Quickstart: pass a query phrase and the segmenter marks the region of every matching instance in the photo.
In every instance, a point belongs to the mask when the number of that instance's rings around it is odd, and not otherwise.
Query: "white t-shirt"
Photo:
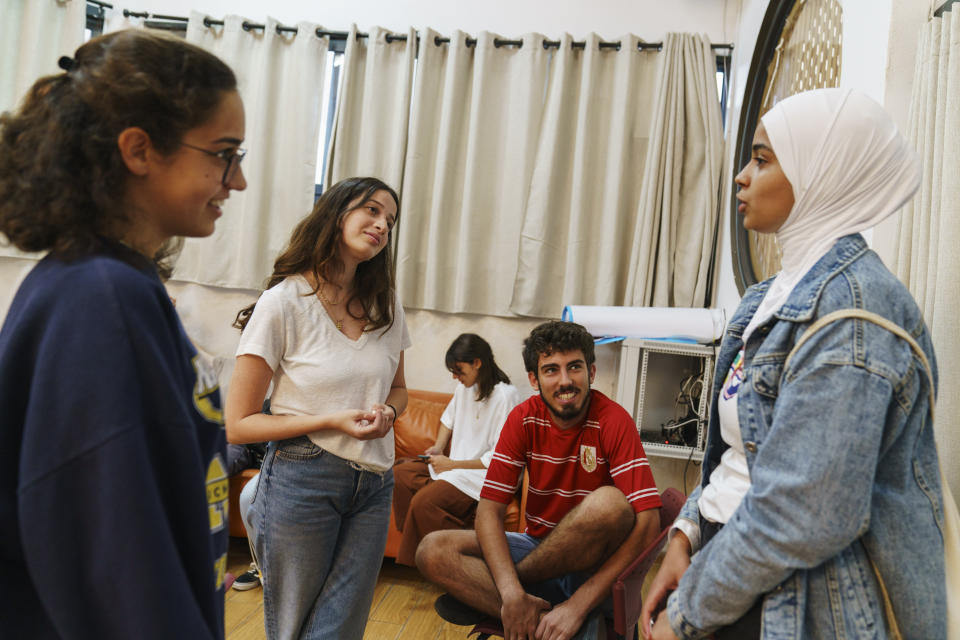
[[[737,395],[743,379],[743,350],[741,350],[732,363],[718,398],[718,414],[720,425],[721,438],[730,447],[722,454],[720,463],[710,475],[709,483],[704,489],[698,503],[700,514],[713,522],[724,523],[728,522],[739,505],[751,484],[742,439],[737,409]]]
[[[743,349],[732,362],[717,400],[717,406],[721,437],[729,447],[721,456],[720,463],[711,474],[708,485],[704,488],[697,504],[700,516],[714,522],[724,524],[728,522],[739,505],[751,484],[743,446],[737,408],[738,391],[743,380]],[[699,527],[689,520],[678,519],[672,528],[682,530],[690,542],[692,551],[697,551],[700,546]]]
[[[401,353],[411,345],[402,305],[396,300],[393,324],[390,328],[364,332],[358,340],[352,340],[338,330],[303,276],[291,276],[262,294],[240,340],[236,355],[252,354],[262,357],[274,371],[271,413],[278,415],[320,415],[348,409],[367,409],[386,400],[396,373]],[[381,439],[359,440],[335,430],[328,429],[308,434],[311,441],[323,449],[368,469],[382,471],[389,469],[394,462],[394,439],[392,430]]]
[[[458,382],[454,395],[441,417],[441,424],[452,430],[449,456],[451,460],[473,460],[480,459],[485,467],[489,465],[502,428],[508,414],[522,399],[517,388],[508,383],[500,382],[495,386],[490,395],[482,402],[476,401],[476,385],[469,388]],[[437,474],[431,465],[429,469],[432,480],[445,480],[475,500],[479,499],[486,473],[486,469],[454,469]]]

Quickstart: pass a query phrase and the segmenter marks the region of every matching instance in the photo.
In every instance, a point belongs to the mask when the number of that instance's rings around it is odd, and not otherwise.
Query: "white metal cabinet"
[[[709,400],[716,352],[714,346],[654,340],[626,339],[621,344],[621,348],[616,400],[633,416],[648,455],[698,460],[702,459],[705,442],[706,423],[709,418]]]

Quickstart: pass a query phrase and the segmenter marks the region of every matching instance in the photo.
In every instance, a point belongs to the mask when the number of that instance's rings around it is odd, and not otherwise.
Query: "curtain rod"
[[[130,11],[124,8],[124,16],[148,19],[162,20],[167,22],[153,22],[148,25],[155,28],[175,30],[185,29],[185,24],[189,18]],[[350,33],[343,31],[329,31],[318,28],[315,32],[318,38],[328,37],[334,40],[346,40]],[[494,38],[494,47],[507,46],[522,46],[524,41]],[[661,50],[663,42],[638,42],[638,50],[656,49]],[[241,27],[246,31],[265,29],[266,25],[244,20]],[[619,49],[622,44],[618,41],[601,41],[598,46],[602,49]],[[298,33],[298,27],[277,24],[276,29],[277,33]],[[385,37],[387,43],[408,40],[406,35],[388,33]],[[223,20],[217,20],[208,16],[202,21],[206,27],[225,25]],[[557,40],[553,41],[545,39],[543,43],[544,49],[559,48],[561,42]],[[433,43],[438,46],[450,42],[450,38],[436,36]],[[733,44],[712,44],[711,49],[734,49]],[[570,44],[576,49],[583,49],[586,45],[585,41],[574,41]],[[474,38],[467,37],[466,46],[475,46],[478,41]],[[357,39],[370,37],[368,33],[357,32]],[[418,43],[421,36],[417,35]]]

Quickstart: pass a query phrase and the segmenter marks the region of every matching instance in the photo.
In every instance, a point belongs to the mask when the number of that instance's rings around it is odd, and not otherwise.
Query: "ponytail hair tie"
[[[74,67],[76,63],[74,59],[68,56],[61,56],[58,61],[58,66],[66,72],[70,72]]]

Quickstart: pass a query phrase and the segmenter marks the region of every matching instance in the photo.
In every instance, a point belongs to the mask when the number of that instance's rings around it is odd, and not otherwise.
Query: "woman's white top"
[[[728,522],[739,505],[750,486],[749,472],[743,446],[740,426],[737,410],[737,398],[739,389],[743,379],[743,350],[741,349],[731,366],[717,400],[721,439],[730,447],[722,454],[720,463],[710,475],[709,483],[704,489],[698,502],[700,515],[711,521],[724,524]]]
[[[458,382],[454,395],[441,417],[441,424],[452,430],[449,459],[454,460],[473,460],[480,459],[485,467],[489,465],[502,428],[508,414],[522,400],[516,387],[508,383],[500,382],[494,388],[489,397],[482,401],[476,401],[476,385],[469,388]],[[445,480],[475,500],[479,499],[486,473],[486,469],[454,469],[437,474],[431,465],[429,469],[432,480]]]
[[[721,456],[720,464],[711,473],[708,484],[703,490],[697,503],[700,516],[716,523],[724,524],[728,522],[749,489],[751,483],[743,445],[737,407],[738,392],[743,380],[743,349],[741,349],[731,365],[717,400],[717,406],[721,438],[729,447]],[[692,552],[700,549],[700,531],[698,525],[692,521],[681,518],[675,521],[672,529],[682,531],[689,540]]]
[[[262,357],[274,372],[270,411],[276,415],[321,415],[349,409],[369,410],[373,405],[385,402],[396,373],[401,353],[411,345],[402,306],[397,298],[392,326],[364,332],[356,342],[343,334],[336,326],[304,277],[298,275],[289,277],[262,294],[240,340],[236,355],[250,354]],[[337,430],[328,429],[307,434],[311,441],[321,448],[370,470],[385,471],[392,466],[394,459],[394,440],[392,428],[382,439],[358,440]]]

